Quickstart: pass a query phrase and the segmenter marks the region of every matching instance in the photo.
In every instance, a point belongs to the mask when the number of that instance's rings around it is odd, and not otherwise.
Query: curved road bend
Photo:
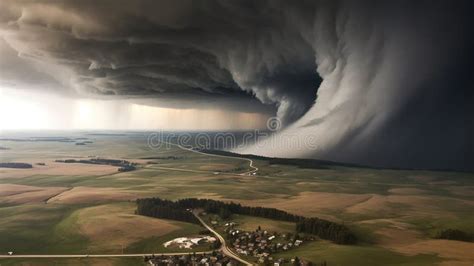
[[[139,257],[150,256],[155,255],[153,256],[158,256],[165,255],[163,256],[183,255],[187,255],[191,253],[189,252],[181,252],[177,253],[146,253],[140,254],[142,253],[132,254],[78,254],[70,255],[72,254],[56,255],[50,255],[46,254],[42,255],[38,254],[39,255],[0,255],[0,259],[3,258],[98,258],[121,257]],[[203,252],[191,252],[196,254],[208,254],[213,251],[205,251]]]
[[[217,157],[228,158],[245,160],[249,162],[249,167],[253,169],[250,171],[238,174],[239,175],[251,175],[252,173],[256,173],[259,169],[259,168],[254,166],[253,164],[253,160],[248,158],[238,157],[222,155],[215,154],[205,153],[195,150],[191,148],[187,148],[181,145],[172,143],[166,141],[162,141],[162,142],[167,144],[176,146],[184,150],[196,153],[203,155]]]
[[[158,256],[163,255],[167,256],[176,255],[187,255],[191,252],[181,252],[177,253],[148,253],[126,254],[78,254],[70,255],[72,254],[56,255],[46,255],[48,254],[40,255],[0,255],[0,259],[3,258],[99,258],[122,257],[138,257],[151,256],[153,255]],[[212,228],[205,223],[195,212],[192,212],[194,216],[198,219],[203,226],[211,232],[218,238],[221,243],[221,247],[220,250],[226,255],[246,265],[253,265],[253,264],[241,258],[237,255],[227,246],[224,238]],[[204,251],[202,252],[192,252],[198,254],[207,254],[213,251]]]
[[[221,247],[220,250],[226,255],[246,265],[253,265],[253,264],[241,258],[232,251],[226,244],[226,242],[224,238],[212,228],[205,223],[195,212],[192,212],[195,217],[200,221],[203,226],[211,232],[218,238],[221,243]]]
[[[179,148],[196,153],[203,155],[217,157],[228,158],[245,160],[249,162],[250,169],[251,168],[253,168],[253,170],[239,174],[240,175],[249,175],[259,170],[257,167],[253,166],[253,160],[248,158],[237,157],[231,156],[221,155],[215,154],[205,153],[195,150],[191,148],[187,148],[178,144],[174,144],[170,143],[169,144],[178,146]]]

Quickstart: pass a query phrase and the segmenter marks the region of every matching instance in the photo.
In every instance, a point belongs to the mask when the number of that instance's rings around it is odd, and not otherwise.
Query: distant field
[[[202,228],[191,224],[134,216],[134,198],[155,196],[171,199],[197,197],[236,201],[247,205],[273,207],[304,216],[315,216],[345,223],[354,230],[362,241],[358,246],[342,246],[319,241],[306,245],[281,256],[298,256],[318,262],[327,261],[329,265],[385,264],[389,261],[397,265],[431,265],[437,263],[448,265],[472,265],[474,243],[431,239],[440,229],[452,228],[474,233],[474,175],[469,173],[375,169],[332,166],[327,169],[307,169],[289,165],[271,165],[265,160],[255,160],[253,164],[260,169],[255,176],[239,175],[251,169],[247,160],[204,155],[172,146],[152,149],[147,146],[146,134],[96,135],[69,133],[71,138],[86,137],[94,143],[79,146],[69,142],[34,142],[0,141],[0,145],[10,149],[0,151],[0,162],[27,162],[33,165],[33,169],[0,169],[0,254],[11,250],[19,254],[63,254],[98,253],[135,252],[164,252],[163,242],[180,236],[197,234]],[[118,173],[117,167],[98,165],[54,163],[56,159],[85,158],[90,156],[127,160],[139,163],[137,171]],[[292,225],[254,217],[233,216],[242,226],[252,230],[259,225],[270,230],[291,230]],[[32,265],[49,265],[70,262],[79,265],[94,265],[95,260],[59,260],[26,260]],[[100,260],[96,265],[113,265],[126,262],[119,259]],[[1,265],[13,265],[13,260],[0,260]]]
[[[118,266],[141,265],[146,265],[142,258],[80,258],[74,259],[70,258],[64,259],[65,258],[55,259],[46,259],[43,258],[39,259],[0,259],[1,265],[4,266],[52,266],[50,265],[59,266]]]
[[[161,243],[182,235],[196,235],[202,228],[196,225],[134,215],[134,203],[116,203],[104,205],[92,206],[70,205],[66,206],[53,204],[33,205],[23,205],[15,207],[8,207],[0,208],[0,214],[2,218],[0,222],[0,253],[5,254],[9,251],[13,251],[18,254],[113,254],[120,254],[123,248],[123,252],[131,251],[139,253],[165,251]],[[141,250],[136,247],[147,246]],[[180,250],[167,250],[171,252]]]

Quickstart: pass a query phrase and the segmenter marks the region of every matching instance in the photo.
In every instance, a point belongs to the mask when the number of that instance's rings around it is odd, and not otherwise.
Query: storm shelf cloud
[[[319,158],[389,167],[446,168],[474,170],[473,126],[474,104],[474,48],[471,16],[474,10],[472,1],[286,1],[214,0],[150,1],[74,0],[52,1],[0,0],[0,86],[39,92],[51,92],[69,97],[82,97],[106,99],[126,99],[151,105],[179,108],[215,108],[268,114],[280,118],[284,127],[269,138],[238,151],[270,156]],[[298,142],[310,136],[317,140],[317,146],[290,150],[287,144],[274,142],[284,135],[292,136],[291,141]]]

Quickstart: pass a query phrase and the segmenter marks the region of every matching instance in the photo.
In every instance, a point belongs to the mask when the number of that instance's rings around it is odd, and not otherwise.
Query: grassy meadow
[[[33,169],[14,169],[0,168],[0,254],[6,254],[9,250],[19,254],[94,254],[168,252],[177,251],[164,248],[163,243],[176,237],[196,235],[202,228],[195,225],[134,215],[134,199],[155,196],[170,199],[196,197],[229,200],[255,206],[273,207],[304,216],[314,216],[341,222],[352,228],[361,240],[357,246],[342,246],[323,241],[316,241],[279,255],[285,257],[297,256],[316,262],[326,261],[330,265],[473,265],[474,243],[432,239],[439,230],[450,228],[474,233],[474,175],[470,173],[412,170],[393,170],[334,166],[327,169],[310,169],[287,165],[273,165],[265,160],[254,160],[254,165],[260,169],[256,175],[238,175],[251,170],[248,160],[206,155],[182,149],[173,145],[164,145],[158,148],[150,148],[147,144],[147,134],[129,133],[110,135],[99,135],[86,132],[57,132],[52,135],[73,138],[86,138],[94,143],[76,146],[74,142],[0,140],[0,145],[10,149],[0,151],[0,162],[24,162],[33,164]],[[2,265],[141,265],[140,259],[0,259]],[[56,159],[87,158],[96,157],[122,159],[138,163],[138,169],[130,172],[118,172],[117,167],[93,165],[55,163]],[[291,224],[259,218],[233,215],[232,219],[251,231],[259,225],[270,230],[292,230]]]

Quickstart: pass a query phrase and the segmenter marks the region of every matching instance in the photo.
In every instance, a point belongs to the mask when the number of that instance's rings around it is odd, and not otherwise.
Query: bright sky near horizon
[[[232,130],[255,129],[264,127],[267,119],[267,115],[256,113],[250,113],[211,109],[181,109],[157,107],[137,104],[124,100],[73,99],[55,95],[38,94],[30,91],[24,92],[0,88],[0,130],[27,129],[91,129],[134,130],[152,130],[156,129],[171,130]]]

